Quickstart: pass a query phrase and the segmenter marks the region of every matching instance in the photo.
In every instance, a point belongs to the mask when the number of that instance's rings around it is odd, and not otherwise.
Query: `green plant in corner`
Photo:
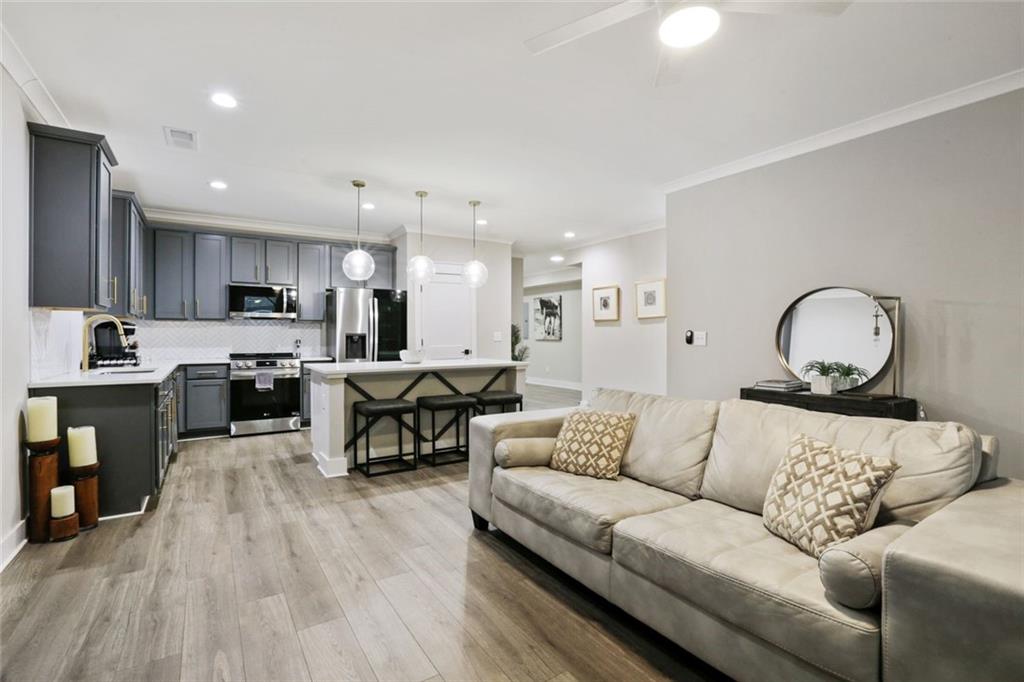
[[[814,360],[806,363],[802,366],[800,371],[802,377],[806,377],[811,374],[816,374],[822,376],[828,376],[834,374],[835,364],[821,360]]]
[[[832,372],[841,379],[846,380],[856,378],[862,381],[868,379],[870,375],[867,370],[856,365],[838,362],[833,362],[832,364]]]
[[[511,326],[511,335],[510,333],[512,351],[511,352],[511,360],[519,362],[526,361],[529,356],[529,347],[522,341],[521,330],[518,324],[513,323]]]

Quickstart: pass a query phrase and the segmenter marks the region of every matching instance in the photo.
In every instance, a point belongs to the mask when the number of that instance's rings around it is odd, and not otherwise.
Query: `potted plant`
[[[519,325],[513,323],[511,326],[511,360],[521,362],[528,360],[530,348],[524,343],[522,343],[521,331]]]
[[[864,368],[851,364],[836,362],[833,365],[833,373],[836,378],[836,387],[838,391],[843,391],[851,389],[859,385],[864,380],[868,379],[870,375]]]
[[[801,376],[806,378],[810,375],[811,392],[815,394],[832,394],[836,392],[836,378],[834,375],[834,364],[823,360],[813,360],[804,364],[801,369]]]

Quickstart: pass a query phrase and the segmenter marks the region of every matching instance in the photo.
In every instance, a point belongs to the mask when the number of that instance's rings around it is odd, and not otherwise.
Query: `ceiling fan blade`
[[[841,14],[852,4],[853,0],[830,0],[777,2],[773,0],[721,0],[711,5],[717,9],[724,12],[768,14],[800,14],[824,16],[837,16]]]
[[[537,55],[629,19],[655,7],[655,0],[625,0],[602,10],[527,40],[523,43],[532,54]]]

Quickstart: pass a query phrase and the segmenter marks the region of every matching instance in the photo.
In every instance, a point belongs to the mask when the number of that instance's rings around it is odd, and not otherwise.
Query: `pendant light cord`
[[[361,250],[361,189],[358,185],[357,188],[357,250]]]
[[[420,250],[421,255],[423,252],[423,239],[424,241],[423,232],[423,197],[422,194],[419,198],[420,202],[420,213],[419,217],[420,227],[419,242]]]
[[[472,247],[473,259],[476,260],[476,224],[477,226],[476,217],[476,203],[474,203],[472,207],[473,219],[473,242]]]

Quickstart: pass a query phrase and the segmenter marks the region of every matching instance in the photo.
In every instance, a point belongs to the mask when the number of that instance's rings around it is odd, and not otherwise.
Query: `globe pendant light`
[[[352,184],[357,190],[357,248],[346,255],[343,261],[342,268],[345,275],[351,280],[365,282],[371,278],[375,269],[375,264],[372,256],[366,251],[361,249],[361,189],[367,185],[363,180],[353,180]]]
[[[469,203],[473,210],[473,259],[464,264],[462,270],[462,281],[471,288],[480,288],[486,283],[488,276],[488,271],[486,266],[480,261],[476,259],[476,208],[482,203],[477,200],[471,200]]]
[[[434,262],[427,256],[423,252],[423,199],[429,194],[425,191],[420,190],[415,193],[419,199],[420,205],[420,219],[419,254],[410,259],[408,264],[407,271],[408,277],[412,283],[420,285],[429,283],[432,279],[436,271]]]

